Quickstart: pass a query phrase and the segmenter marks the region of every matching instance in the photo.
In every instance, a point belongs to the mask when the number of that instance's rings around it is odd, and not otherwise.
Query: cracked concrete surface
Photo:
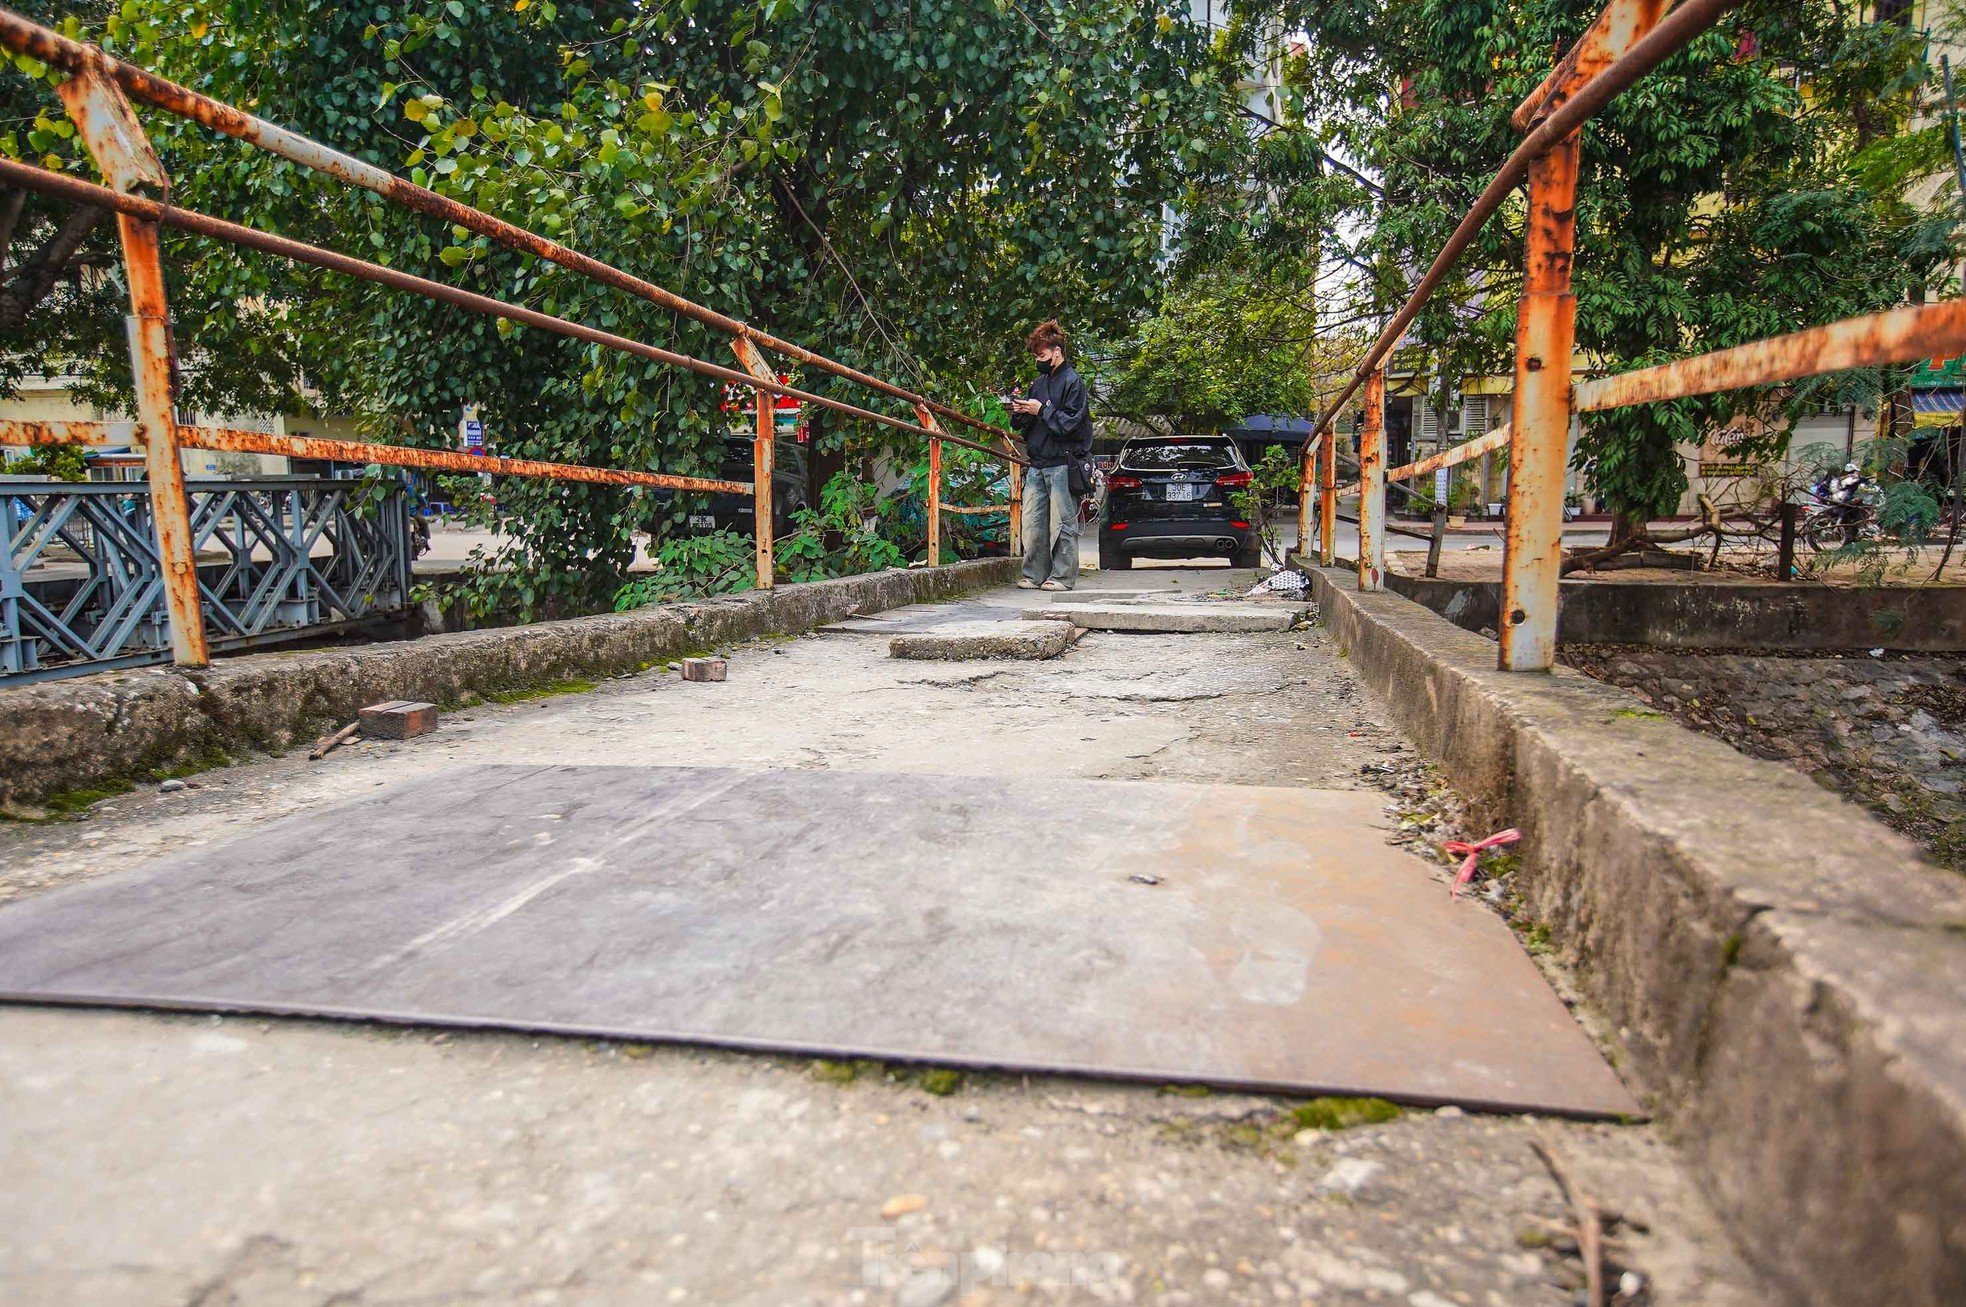
[[[1424,1112],[1341,1131],[1297,1130],[1284,1100],[1203,1096],[1041,1077],[968,1076],[957,1088],[901,1069],[847,1068],[716,1051],[317,1022],[7,1008],[0,1019],[0,1299],[11,1303],[658,1302],[975,1304],[1039,1298],[1184,1303],[1569,1304],[1578,1263],[1547,1244],[1561,1201],[1528,1144],[1545,1140],[1582,1190],[1646,1223],[1622,1255],[1654,1302],[1742,1305],[1764,1302],[1693,1192],[1658,1128]],[[1361,767],[1411,753],[1322,631],[1236,635],[1095,634],[1054,662],[983,665],[895,663],[877,634],[740,645],[724,685],[689,684],[657,671],[587,693],[451,715],[431,738],[357,745],[314,765],[292,756],[205,774],[196,788],[112,799],[83,822],[0,828],[0,897],[28,896],[459,762],[635,762],[1362,787]],[[1207,586],[1225,573],[1156,571],[1087,585]]]

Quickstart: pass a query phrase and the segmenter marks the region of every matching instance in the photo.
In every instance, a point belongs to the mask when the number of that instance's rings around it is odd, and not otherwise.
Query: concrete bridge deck
[[[1627,1260],[1652,1278],[1657,1301],[1726,1304],[1760,1301],[1653,1128],[1411,1110],[1396,1120],[1332,1133],[1301,1129],[1283,1100],[1225,1094],[1195,1097],[1060,1077],[972,1074],[954,1096],[926,1093],[917,1074],[811,1065],[800,1059],[499,1033],[19,1007],[0,1009],[0,1085],[10,1125],[0,1139],[0,1287],[11,1301],[311,1301],[356,1297],[758,1302],[1009,1300],[1017,1282],[1117,1300],[1568,1303],[1567,1264],[1523,1232],[1562,1208],[1528,1142],[1547,1140],[1583,1190],[1648,1222]],[[1359,791],[1373,774],[1413,775],[1412,754],[1322,631],[1092,637],[1060,663],[921,665],[886,659],[885,640],[828,636],[746,646],[723,687],[690,686],[658,673],[606,683],[594,692],[469,711],[424,741],[359,745],[317,765],[279,759],[207,774],[197,790],[113,799],[89,823],[0,830],[0,893],[27,899],[415,780],[429,785],[460,764],[715,766],[1010,778],[1046,776]],[[1159,571],[1087,582],[1190,590],[1228,580],[1226,572]],[[1032,598],[1003,590],[985,601],[1014,607]]]

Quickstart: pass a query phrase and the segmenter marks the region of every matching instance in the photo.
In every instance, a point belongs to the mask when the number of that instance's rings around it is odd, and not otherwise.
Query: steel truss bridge
[[[214,650],[236,649],[322,635],[365,620],[399,614],[409,605],[412,553],[406,491],[402,483],[304,477],[271,477],[248,480],[194,481],[186,484],[200,610]],[[0,552],[0,686],[171,660],[170,611],[149,486],[145,482],[72,484],[21,480],[0,482],[0,523],[4,523],[6,548]]]

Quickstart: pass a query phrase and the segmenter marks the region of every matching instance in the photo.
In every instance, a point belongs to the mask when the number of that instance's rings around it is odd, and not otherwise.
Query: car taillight
[[[1130,489],[1139,488],[1142,484],[1142,479],[1136,476],[1115,475],[1108,477],[1108,488],[1113,489]]]
[[[1109,524],[1109,530],[1117,531],[1126,529],[1129,524],[1125,522],[1114,522]]]
[[[1217,484],[1225,487],[1240,488],[1248,487],[1252,483],[1253,477],[1252,472],[1244,471],[1222,475],[1216,478]]]

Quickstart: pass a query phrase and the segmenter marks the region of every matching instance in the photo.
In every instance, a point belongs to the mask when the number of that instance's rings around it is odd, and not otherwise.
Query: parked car
[[[1107,480],[1105,520],[1098,533],[1102,569],[1126,570],[1137,557],[1161,558],[1226,557],[1237,567],[1256,567],[1260,560],[1260,536],[1231,500],[1234,492],[1249,488],[1254,475],[1234,440],[1227,437],[1188,436],[1129,440]]]
[[[773,476],[773,537],[788,534],[793,528],[793,514],[811,505],[805,447],[792,440],[780,437],[775,446]],[[752,494],[719,493],[691,498],[695,505],[687,521],[692,534],[722,529],[750,536],[756,508]],[[724,439],[724,451],[716,476],[721,479],[750,482],[753,475],[753,450],[750,438],[733,435]],[[673,499],[675,491],[656,491],[656,501],[666,504]]]

